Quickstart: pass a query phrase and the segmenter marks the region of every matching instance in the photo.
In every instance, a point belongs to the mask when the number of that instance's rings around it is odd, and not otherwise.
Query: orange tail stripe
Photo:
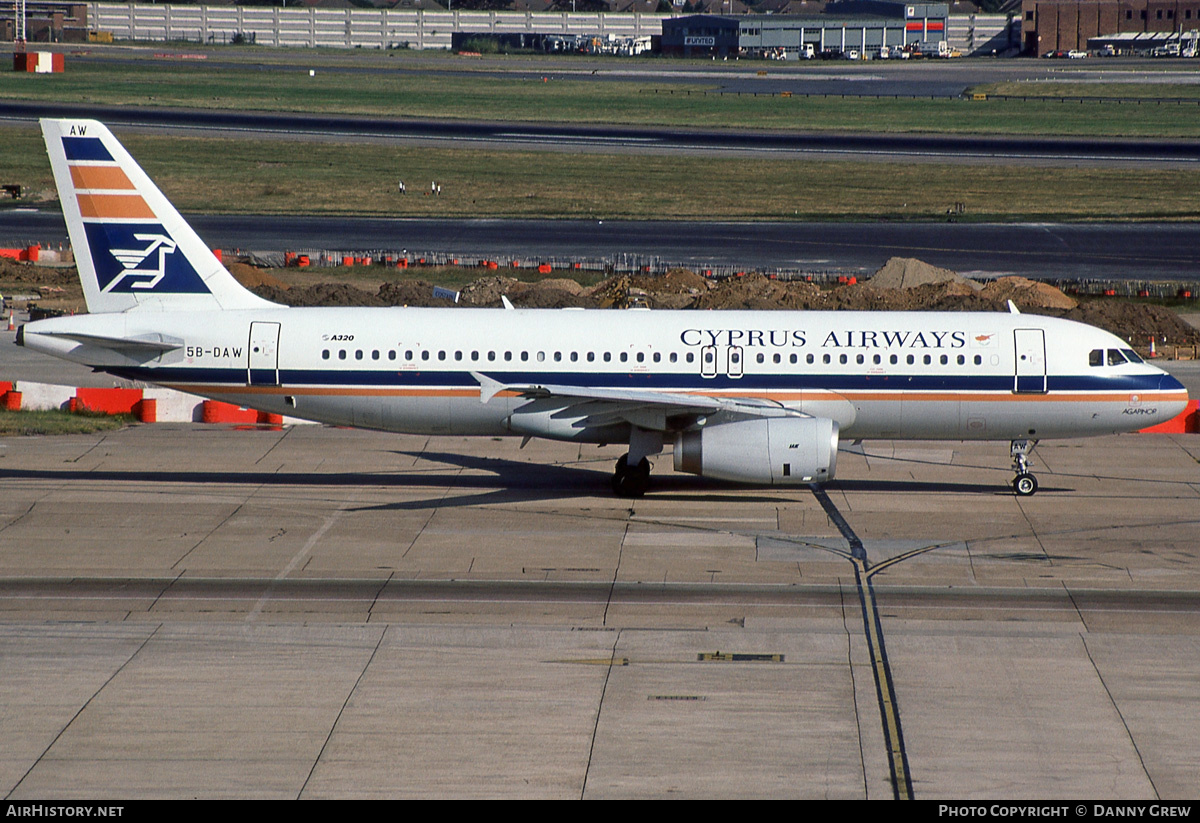
[[[85,218],[125,218],[154,219],[155,215],[140,195],[98,195],[81,193],[77,195],[81,216]]]
[[[121,168],[113,166],[70,166],[70,172],[76,189],[131,190],[135,188]]]

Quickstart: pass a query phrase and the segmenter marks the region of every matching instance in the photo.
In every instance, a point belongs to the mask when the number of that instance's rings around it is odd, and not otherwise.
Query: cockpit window
[[[1122,349],[1121,352],[1130,363],[1144,363],[1144,361],[1133,349]]]
[[[1119,350],[1113,349],[1109,349],[1107,352],[1107,364],[1110,366],[1123,365],[1126,361],[1124,357]]]
[[[1095,367],[1104,365],[1104,350],[1100,349],[1094,349],[1089,354],[1089,365]]]

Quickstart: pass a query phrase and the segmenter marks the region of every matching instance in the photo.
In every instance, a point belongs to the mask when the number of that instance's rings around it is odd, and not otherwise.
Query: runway
[[[674,474],[659,460],[652,494],[633,503],[608,495],[608,476],[619,449],[486,439],[409,437],[309,426],[274,431],[160,423],[105,435],[0,439],[0,714],[0,791],[7,799],[179,797],[894,797],[892,770],[850,543],[811,490],[737,487]],[[865,455],[844,453],[827,498],[858,538],[872,582],[911,782],[916,799],[1190,799],[1200,755],[1200,582],[1199,447],[1192,436],[1133,435],[1040,445],[1033,458],[1043,489],[1031,499],[1011,495],[1006,444],[868,443]]]
[[[218,111],[160,107],[4,101],[0,103],[0,118],[32,123],[39,117],[86,117],[98,119],[115,128],[120,126],[217,136],[261,135],[273,140],[383,140],[408,144],[549,151],[655,154],[691,153],[718,156],[874,160],[938,162],[1070,163],[1074,165],[1193,168],[1200,160],[1200,140],[1172,138],[1111,138],[1003,135],[821,133],[798,130],[690,129],[644,126],[408,119],[278,112]]]

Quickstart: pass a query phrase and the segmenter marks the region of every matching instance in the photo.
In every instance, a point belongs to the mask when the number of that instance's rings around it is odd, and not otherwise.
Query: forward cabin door
[[[1014,392],[1019,393],[1043,393],[1047,392],[1046,367],[1046,358],[1044,334],[1043,329],[1016,329],[1014,333],[1015,355],[1015,375]]]
[[[278,343],[281,324],[272,322],[251,322],[248,352],[248,384],[253,385],[279,385],[278,362]]]

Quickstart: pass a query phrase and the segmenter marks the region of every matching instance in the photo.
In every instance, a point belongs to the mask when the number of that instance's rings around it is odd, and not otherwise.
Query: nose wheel
[[[1016,475],[1012,483],[1012,487],[1016,495],[1025,497],[1032,496],[1038,490],[1038,483],[1034,475],[1028,471],[1028,457],[1038,441],[1022,440],[1012,440],[1010,448],[1010,452],[1013,459],[1013,469]]]
[[[633,498],[644,496],[649,486],[651,466],[648,459],[644,457],[637,463],[631,466],[628,462],[629,455],[627,454],[618,459],[612,481],[612,487],[615,494],[620,497]]]

